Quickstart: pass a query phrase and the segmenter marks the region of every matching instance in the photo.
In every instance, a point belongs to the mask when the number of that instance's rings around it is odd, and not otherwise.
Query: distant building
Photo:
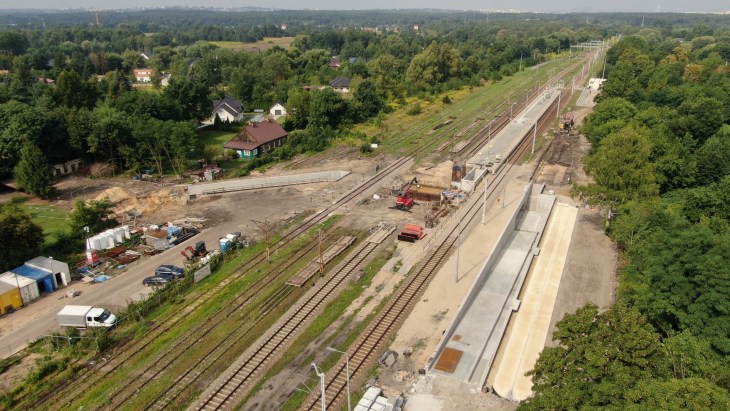
[[[287,114],[286,108],[280,103],[277,102],[275,105],[270,108],[269,113],[274,119],[278,119],[279,117],[286,116]]]
[[[272,120],[268,120],[260,123],[252,123],[239,132],[236,136],[224,145],[224,148],[233,150],[237,152],[241,158],[246,158],[259,157],[264,154],[271,151],[275,148],[283,145],[288,137],[288,133],[277,123]]]
[[[241,101],[229,96],[225,96],[222,100],[214,100],[212,104],[213,108],[210,118],[206,123],[213,124],[215,120],[216,114],[223,122],[240,122],[243,118],[243,105]]]
[[[157,69],[152,69],[146,68],[144,69],[134,69],[133,72],[136,82],[141,83],[149,83],[152,81],[152,77],[157,74]]]
[[[350,93],[350,84],[351,80],[346,77],[338,77],[329,82],[329,84],[335,91],[343,93]]]
[[[53,166],[53,171],[54,177],[58,177],[73,174],[79,171],[83,164],[83,160],[79,159],[74,159],[61,164],[57,164]]]

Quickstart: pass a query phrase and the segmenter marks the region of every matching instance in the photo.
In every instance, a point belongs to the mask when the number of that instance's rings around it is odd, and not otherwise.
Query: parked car
[[[172,277],[160,276],[150,276],[152,277],[147,277],[142,281],[143,285],[148,286],[166,285],[168,283],[172,281]]]
[[[163,275],[167,276],[171,276],[175,279],[183,278],[184,274],[184,269],[173,265],[166,264],[164,265],[159,265],[155,271],[155,275],[158,276]]]

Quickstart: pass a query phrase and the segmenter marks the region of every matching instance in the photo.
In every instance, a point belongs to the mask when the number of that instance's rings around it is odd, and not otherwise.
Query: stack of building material
[[[381,395],[382,391],[380,388],[374,387],[370,387],[365,393],[360,401],[356,405],[354,409],[356,411],[401,411],[403,404],[403,398],[400,396],[389,398]]]
[[[412,243],[423,238],[424,234],[423,231],[423,227],[416,225],[406,224],[403,229],[398,235],[398,240],[404,241]]]

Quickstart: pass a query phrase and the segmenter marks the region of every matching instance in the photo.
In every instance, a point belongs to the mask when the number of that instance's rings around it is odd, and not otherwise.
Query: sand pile
[[[132,211],[140,212],[145,215],[151,215],[161,211],[166,210],[184,205],[186,201],[178,190],[163,189],[149,194],[134,196],[122,188],[118,187],[113,187],[106,190],[97,196],[96,200],[107,198],[116,204],[115,211],[120,214]]]
[[[416,169],[416,176],[420,184],[445,188],[450,187],[453,163],[450,159],[434,166],[428,167],[424,167]]]
[[[122,188],[118,187],[113,187],[104,191],[97,196],[95,200],[99,201],[107,198],[111,201],[115,203],[128,199],[130,195],[127,191]]]

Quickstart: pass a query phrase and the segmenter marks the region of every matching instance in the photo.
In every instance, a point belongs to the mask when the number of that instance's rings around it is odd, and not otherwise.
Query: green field
[[[42,227],[45,239],[45,246],[53,245],[57,240],[56,234],[69,230],[68,219],[68,211],[62,208],[57,207],[52,204],[40,204],[28,203],[29,197],[15,197],[23,200],[17,200],[19,207],[31,215],[32,221]]]
[[[213,147],[213,148],[217,154],[222,154],[224,150],[223,145],[237,135],[237,131],[208,130],[204,130],[199,132],[200,143],[204,147]]]
[[[294,39],[293,37],[267,37],[260,41],[253,43],[226,41],[214,41],[209,43],[222,48],[248,52],[261,51],[261,52],[277,46],[287,49],[291,47],[291,44]]]

